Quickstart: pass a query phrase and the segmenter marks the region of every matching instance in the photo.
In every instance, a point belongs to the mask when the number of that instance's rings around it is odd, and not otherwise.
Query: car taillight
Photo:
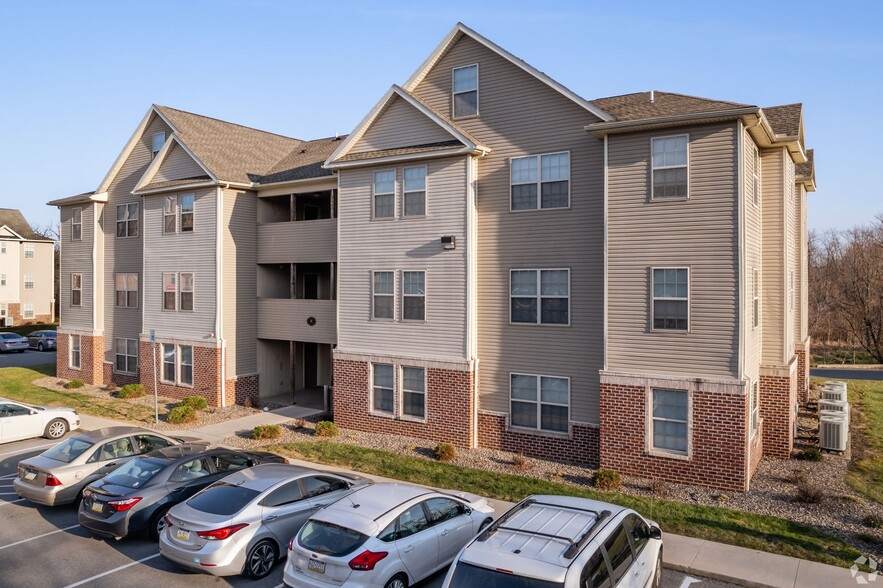
[[[48,337],[47,342],[53,343],[57,340],[53,338],[49,338]]]
[[[362,571],[373,570],[376,564],[387,556],[389,552],[372,552],[367,550],[353,558],[349,563],[349,567],[354,570]]]
[[[172,526],[172,521],[169,515],[170,514],[165,514],[163,518],[167,527]]]
[[[112,501],[108,501],[108,505],[112,507],[115,511],[120,512],[126,511],[130,509],[142,499],[141,497],[134,497],[132,498]]]
[[[62,486],[61,482],[58,478],[51,474],[47,474],[45,484],[47,486]]]
[[[288,544],[288,549],[289,551],[293,551],[294,549],[294,545],[295,537],[292,537]]]
[[[196,534],[203,539],[212,540],[223,540],[245,527],[249,524],[238,524],[222,528],[208,531],[197,531]]]

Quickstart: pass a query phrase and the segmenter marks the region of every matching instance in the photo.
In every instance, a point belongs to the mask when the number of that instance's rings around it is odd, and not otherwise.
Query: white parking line
[[[77,524],[72,526],[42,534],[37,536],[26,539],[21,540],[7,545],[0,546],[0,550],[15,546],[58,533],[78,528],[81,525]]]
[[[22,498],[19,499],[10,501],[0,501],[0,507],[11,504],[17,503],[26,500]]]
[[[0,492],[0,496],[9,495],[17,495],[17,492]]]
[[[47,448],[52,447],[57,444],[47,444],[43,445],[26,448],[19,450],[0,454],[0,458],[12,455],[15,455],[39,449],[43,449]]]
[[[18,474],[16,473],[14,474],[9,474],[4,476],[0,476],[0,480],[8,480],[16,478]]]
[[[74,588],[82,585],[102,577],[112,574],[160,556],[160,554],[155,554],[124,565],[93,576],[67,586],[64,588]]]

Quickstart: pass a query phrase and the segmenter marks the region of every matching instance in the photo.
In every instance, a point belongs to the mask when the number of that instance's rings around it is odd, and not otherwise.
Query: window
[[[138,233],[139,203],[117,205],[116,228],[116,234],[117,238],[137,237]]]
[[[511,422],[512,426],[543,430],[568,432],[569,419],[569,391],[570,382],[568,378],[519,374],[510,374]]]
[[[179,345],[164,343],[162,347],[163,364],[162,369],[162,381],[183,386],[193,386],[193,347],[188,345]]]
[[[755,205],[759,205],[761,193],[761,163],[760,152],[756,146],[753,151],[753,197]]]
[[[152,154],[152,158],[155,158],[158,153],[162,148],[164,144],[165,140],[165,132],[157,132],[152,135],[152,146],[151,150]]]
[[[207,462],[206,458],[196,458],[177,467],[176,469],[169,477],[169,482],[182,482],[199,479],[208,476],[212,473]]]
[[[603,546],[608,555],[608,559],[610,564],[612,585],[617,585],[622,577],[625,575],[634,558],[625,528],[620,525],[607,540]]]
[[[432,498],[424,502],[429,513],[430,521],[433,525],[453,519],[465,512],[463,505],[459,502],[448,498]]]
[[[688,451],[688,393],[682,390],[658,389],[654,388],[652,392],[652,449],[686,455]]]
[[[656,138],[652,138],[652,198],[688,198],[688,135],[675,136]]]
[[[425,417],[425,393],[426,389],[425,374],[425,368],[409,367],[402,367],[402,414],[406,416],[422,419]]]
[[[570,277],[568,269],[551,269],[549,270],[510,270],[510,319],[512,323],[545,324],[569,325],[569,281]]]
[[[5,272],[4,274],[0,274],[0,286],[6,286],[7,284],[7,278]]]
[[[177,274],[173,273],[163,273],[163,310],[171,311],[175,311],[177,307]]]
[[[0,253],[5,254],[6,254],[7,250],[7,245],[5,241],[0,241]]]
[[[194,229],[194,194],[185,194],[180,197],[180,232],[192,232]]]
[[[71,227],[71,240],[82,240],[82,208],[72,208]],[[3,252],[5,253],[5,243]]]
[[[193,311],[194,307],[194,273],[180,273],[180,283],[179,310],[184,311]]]
[[[648,524],[638,516],[634,514],[629,514],[624,521],[624,526],[631,540],[635,556],[639,556],[648,543],[650,536],[650,528]]]
[[[193,386],[193,346],[179,345],[180,377],[179,384]]]
[[[136,374],[138,366],[138,340],[134,339],[117,338],[115,345],[115,369],[116,373]]]
[[[134,273],[126,274],[115,274],[115,306],[122,307],[136,308],[138,305],[138,274]]]
[[[752,435],[757,432],[759,425],[759,385],[757,381],[753,381],[751,389],[750,404],[750,422]]]
[[[3,302],[5,303],[0,303],[0,317],[4,317],[7,316],[7,303]]]
[[[396,170],[386,170],[384,171],[375,171],[373,177],[374,209],[374,218],[393,218],[395,215],[395,188]]]
[[[72,306],[81,306],[82,298],[82,274],[71,274],[71,281],[70,304]]]
[[[24,277],[24,288],[27,289],[34,289],[34,276],[29,274],[25,274]]]
[[[452,85],[453,93],[453,118],[472,116],[478,114],[478,64],[462,67],[454,68],[452,73],[453,81]]]
[[[610,588],[611,586],[609,579],[609,571],[603,555],[600,551],[595,551],[591,558],[582,571],[580,581],[580,588]]]
[[[170,442],[163,438],[148,434],[139,434],[134,436],[134,438],[138,446],[139,453],[146,453],[169,446]]]
[[[652,294],[653,298],[652,313],[652,324],[654,330],[688,330],[689,277],[687,268],[652,268]]]
[[[162,344],[162,364],[162,375],[161,379],[165,382],[172,383],[176,382],[176,352],[174,344]]]
[[[211,456],[211,458],[216,472],[231,472],[248,467],[249,459],[245,455],[232,453],[222,453]]]
[[[425,272],[421,271],[404,271],[402,274],[402,320],[412,320],[421,321],[425,320]]]
[[[394,294],[395,274],[391,271],[376,271],[372,273],[373,304],[372,317],[375,319],[394,319]]]
[[[424,216],[426,204],[426,177],[427,169],[424,165],[419,167],[406,167],[403,171],[404,182],[403,193],[403,212],[404,216]]]
[[[753,328],[757,328],[759,325],[759,313],[760,309],[759,304],[759,271],[755,268],[752,273],[752,312]]]
[[[277,507],[297,502],[304,497],[297,479],[284,485],[271,492],[261,503],[262,506],[271,507]]]
[[[510,206],[512,211],[557,208],[565,208],[569,206],[569,176],[570,172],[569,159],[569,152],[554,153],[515,158],[510,160],[510,189],[511,199]]]
[[[396,538],[400,539],[414,535],[428,528],[429,524],[423,509],[423,504],[421,503],[411,507],[398,517],[398,529]]]
[[[81,361],[81,339],[80,335],[69,335],[69,367],[73,369],[80,369]]]
[[[33,319],[35,315],[33,303],[23,303],[23,319]]]
[[[24,257],[32,259],[35,255],[35,245],[32,243],[24,243]]]
[[[373,380],[373,384],[372,405],[373,411],[393,414],[394,408],[394,366],[390,364],[372,364]]]
[[[175,233],[177,230],[177,196],[167,196],[164,198],[163,215],[163,233]]]

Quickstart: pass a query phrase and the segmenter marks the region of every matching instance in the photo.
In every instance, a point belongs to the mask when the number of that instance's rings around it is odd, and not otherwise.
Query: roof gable
[[[32,228],[18,209],[0,208],[0,226],[8,231],[11,237],[23,240],[31,240],[50,241],[52,240],[34,232]]]
[[[450,141],[455,138],[451,133],[397,94],[393,94],[385,106],[362,136],[350,149],[349,153],[359,153],[372,151],[410,147],[420,145]]]
[[[9,238],[19,240],[25,239],[20,235],[5,225],[2,226],[0,226],[0,238]]]
[[[217,181],[217,179],[200,160],[180,139],[176,134],[172,134],[166,141],[134,188],[133,192],[141,192],[163,187],[177,186],[188,183],[208,181]]]

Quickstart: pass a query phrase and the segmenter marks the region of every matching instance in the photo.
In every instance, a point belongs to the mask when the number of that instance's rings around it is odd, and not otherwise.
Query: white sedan
[[[80,424],[80,417],[75,410],[67,408],[43,407],[24,404],[0,398],[0,443],[3,443],[42,436],[54,440],[63,437],[68,431],[77,429]]]

